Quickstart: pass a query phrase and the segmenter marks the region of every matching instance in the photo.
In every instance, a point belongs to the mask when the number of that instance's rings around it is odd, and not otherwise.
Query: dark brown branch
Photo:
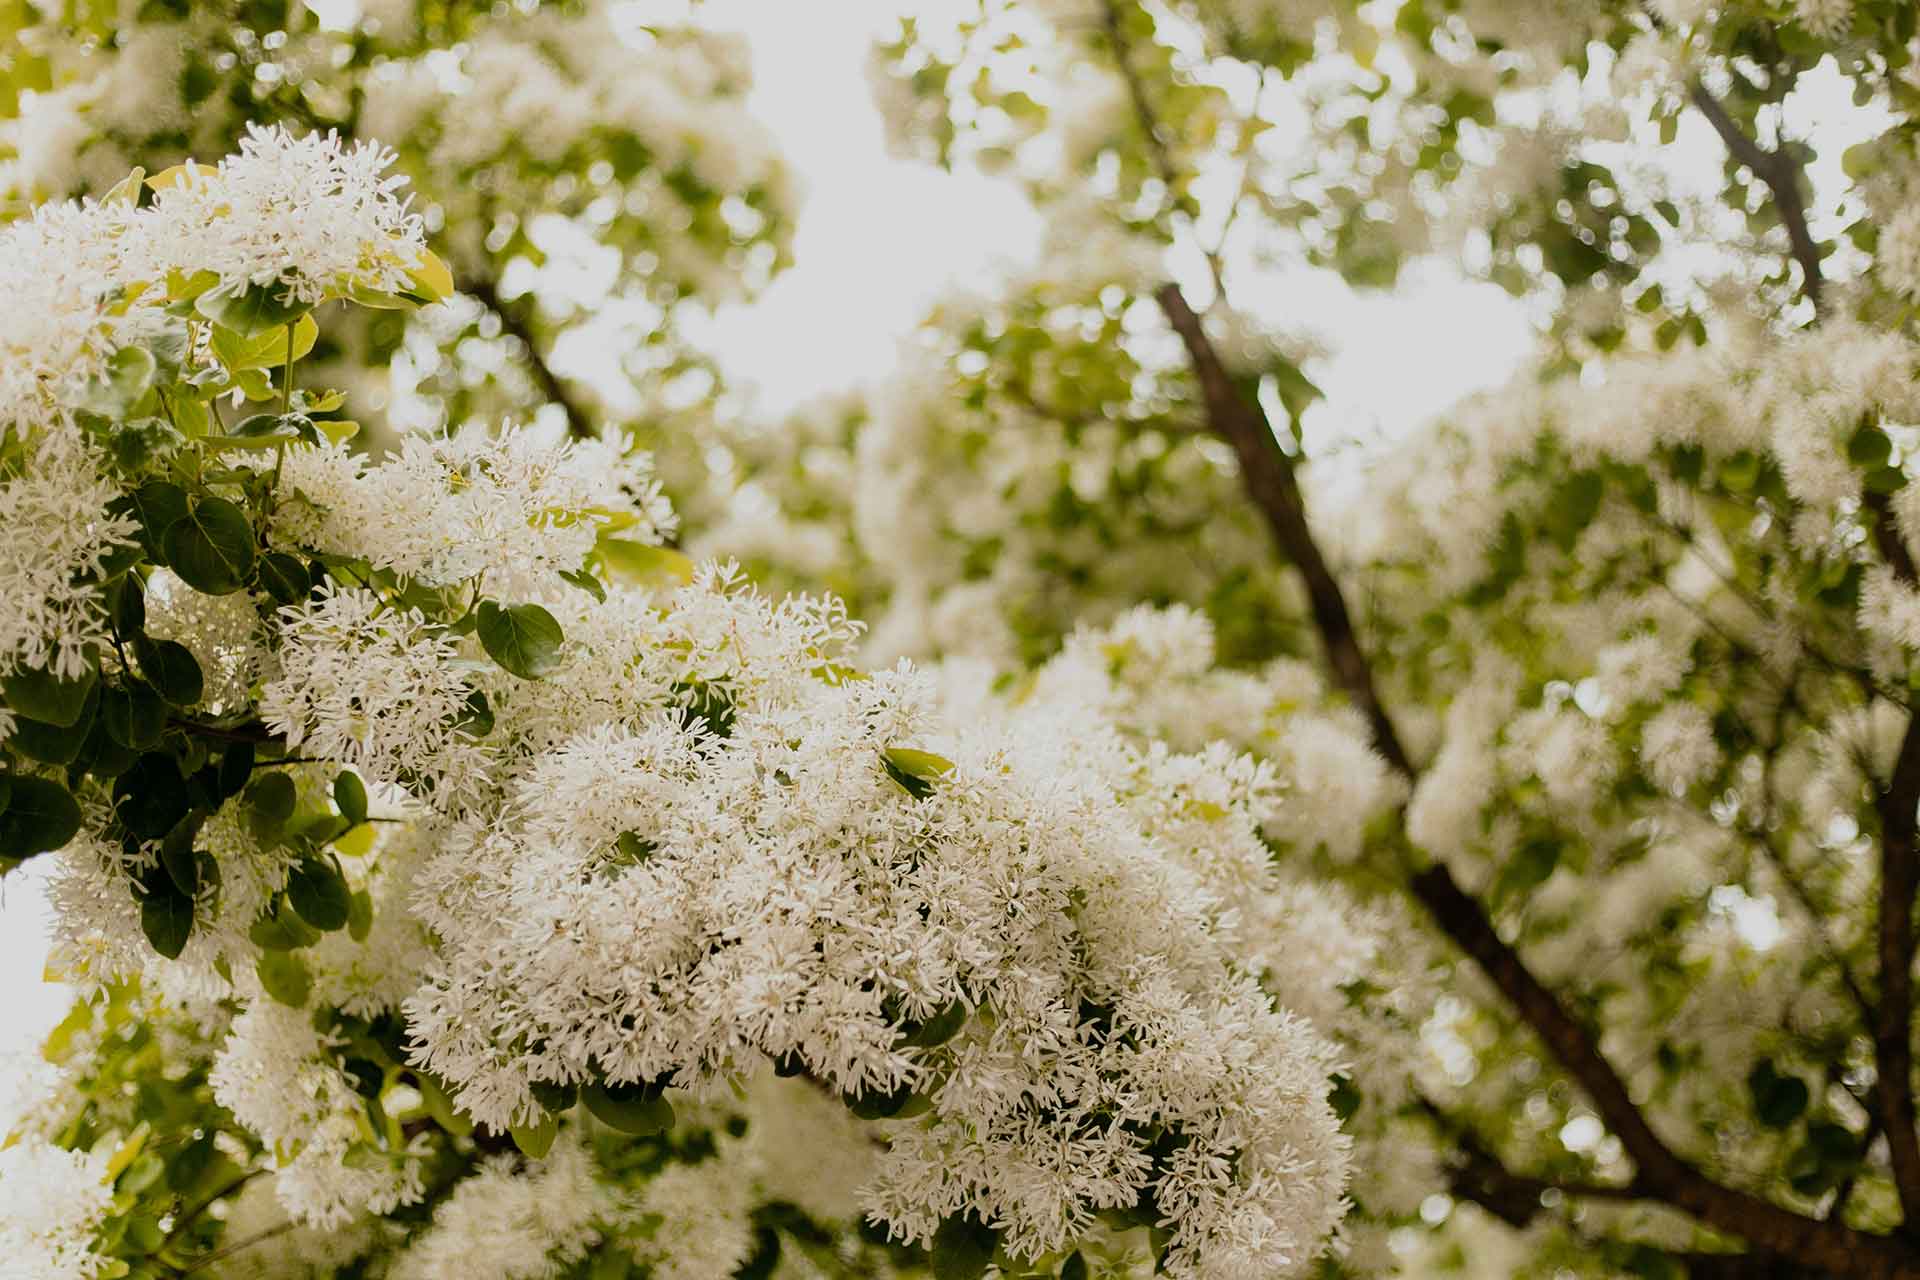
[[[1168,146],[1160,131],[1158,120],[1146,95],[1144,85],[1133,68],[1128,44],[1122,31],[1119,9],[1115,0],[1104,0],[1102,11],[1104,32],[1112,50],[1117,68],[1127,88],[1139,128],[1145,137],[1157,171],[1171,198],[1178,185],[1178,175]]]
[[[1161,307],[1185,345],[1202,392],[1209,424],[1235,450],[1245,487],[1282,550],[1304,578],[1315,622],[1338,684],[1367,719],[1377,748],[1395,768],[1410,777],[1415,771],[1375,690],[1370,666],[1360,648],[1346,601],[1306,522],[1305,507],[1291,461],[1281,449],[1262,413],[1237,390],[1218,357],[1199,320],[1176,285],[1166,284],[1156,294]]]
[[[1916,840],[1920,802],[1920,715],[1911,718],[1888,783],[1875,799],[1881,826],[1881,875],[1878,944],[1880,987],[1874,1030],[1877,1092],[1889,1145],[1890,1159],[1907,1229],[1920,1228],[1920,1146],[1912,1082],[1913,1063],[1912,1026],[1914,937],[1913,908],[1920,881],[1920,841]]]
[[[1449,1188],[1456,1197],[1476,1204],[1517,1229],[1525,1227],[1547,1207],[1545,1197],[1548,1192],[1586,1199],[1620,1201],[1645,1199],[1645,1192],[1631,1184],[1604,1184],[1546,1178],[1514,1171],[1462,1120],[1447,1113],[1429,1099],[1416,1094],[1415,1105],[1428,1116],[1458,1156],[1448,1169]]]
[[[1499,935],[1481,905],[1459,887],[1443,863],[1414,874],[1409,886],[1447,936],[1481,967],[1523,1022],[1533,1029],[1560,1064],[1588,1094],[1602,1118],[1636,1163],[1634,1187],[1760,1249],[1800,1264],[1865,1278],[1920,1277],[1920,1258],[1889,1238],[1854,1231],[1841,1224],[1804,1217],[1763,1199],[1717,1183],[1674,1153],[1652,1129],[1625,1085],[1590,1035]],[[1235,449],[1248,495],[1264,515],[1277,543],[1306,579],[1313,614],[1339,685],[1367,716],[1378,750],[1405,774],[1415,773],[1374,687],[1370,664],[1360,648],[1343,595],[1312,535],[1291,460],[1282,452],[1262,412],[1235,388],[1195,313],[1175,285],[1161,288],[1156,297],[1188,351],[1212,429]]]
[[[527,317],[525,306],[501,299],[495,280],[478,275],[461,283],[462,289],[499,317],[504,331],[525,348],[528,368],[539,392],[545,399],[560,406],[566,417],[569,436],[578,439],[592,439],[598,436],[593,416],[579,398],[554,372],[548,363]]]
[[[1731,155],[1768,186],[1789,237],[1793,257],[1802,270],[1804,292],[1818,313],[1824,281],[1819,250],[1811,234],[1801,183],[1801,166],[1783,149],[1769,151],[1743,131],[1724,106],[1697,80],[1689,88],[1689,98],[1721,138]]]
[[[1413,891],[1446,933],[1479,964],[1523,1021],[1538,1034],[1565,1070],[1580,1084],[1613,1134],[1618,1137],[1638,1168],[1632,1184],[1643,1192],[1759,1248],[1805,1265],[1863,1277],[1920,1277],[1920,1259],[1885,1237],[1856,1232],[1836,1223],[1804,1217],[1754,1196],[1720,1185],[1676,1155],[1650,1127],[1624,1083],[1582,1027],[1500,938],[1478,903],[1460,889],[1444,865],[1437,865],[1413,877]]]
[[[1913,915],[1916,892],[1920,890],[1920,843],[1916,831],[1920,806],[1920,714],[1911,715],[1890,778],[1875,800],[1880,825],[1881,873],[1877,946],[1880,986],[1874,1029],[1877,1095],[1889,1145],[1889,1155],[1906,1231],[1920,1231],[1920,1142],[1913,1089],[1913,968],[1915,945]],[[1886,494],[1869,492],[1866,497],[1876,548],[1901,584],[1910,589],[1920,588],[1920,577]]]

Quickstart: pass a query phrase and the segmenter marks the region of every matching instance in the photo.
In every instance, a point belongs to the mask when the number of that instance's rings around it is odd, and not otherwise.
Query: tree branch
[[[1920,716],[1911,717],[1888,783],[1875,798],[1881,825],[1880,904],[1878,932],[1880,987],[1874,1031],[1877,1093],[1883,1116],[1894,1178],[1900,1197],[1904,1224],[1911,1231],[1920,1226],[1920,1146],[1913,1089],[1912,1008],[1914,993],[1912,973],[1915,947],[1913,908],[1920,881],[1920,841],[1916,840],[1920,802]]]
[[[1449,1188],[1457,1198],[1469,1200],[1517,1229],[1526,1227],[1546,1206],[1542,1198],[1547,1191],[1588,1200],[1629,1201],[1647,1198],[1644,1190],[1632,1184],[1604,1184],[1544,1178],[1514,1171],[1480,1139],[1467,1123],[1450,1115],[1424,1095],[1415,1094],[1415,1105],[1426,1114],[1460,1157],[1448,1170]]]
[[[1768,186],[1790,239],[1792,256],[1803,272],[1803,290],[1818,314],[1824,282],[1819,249],[1811,234],[1801,186],[1802,173],[1799,164],[1783,150],[1767,150],[1742,130],[1720,101],[1697,80],[1689,86],[1689,98],[1721,138],[1731,155]]]
[[[1166,142],[1160,131],[1157,117],[1146,95],[1144,85],[1132,67],[1129,46],[1122,31],[1119,10],[1115,0],[1103,0],[1102,21],[1105,34],[1113,53],[1117,68],[1126,86],[1140,129],[1145,137],[1158,174],[1172,196],[1177,186],[1178,174]]]
[[[1263,414],[1235,388],[1201,323],[1176,285],[1166,284],[1155,297],[1185,345],[1200,385],[1210,426],[1237,454],[1244,485],[1283,551],[1304,577],[1314,619],[1338,684],[1367,719],[1377,748],[1402,773],[1412,777],[1415,771],[1378,696],[1369,665],[1360,648],[1344,597],[1306,522],[1304,503],[1290,459],[1282,452]]]
[[[1497,932],[1481,905],[1460,888],[1443,862],[1413,875],[1409,886],[1445,934],[1480,966],[1519,1016],[1539,1036],[1562,1067],[1580,1084],[1636,1164],[1635,1186],[1711,1226],[1746,1240],[1752,1246],[1800,1264],[1876,1280],[1920,1276],[1920,1258],[1889,1238],[1854,1231],[1838,1223],[1807,1218],[1758,1197],[1719,1184],[1675,1154],[1651,1128],[1625,1084],[1588,1033]],[[1306,579],[1313,615],[1339,685],[1365,714],[1380,752],[1408,777],[1415,772],[1378,697],[1369,662],[1359,646],[1344,597],[1311,532],[1291,460],[1281,450],[1261,410],[1236,390],[1197,317],[1175,284],[1161,287],[1157,300],[1186,347],[1212,429],[1236,451],[1247,493],[1265,517],[1277,543]],[[1915,789],[1920,794],[1920,749],[1915,750]],[[1909,832],[1916,809],[1908,806]]]
[[[1913,1089],[1914,903],[1920,887],[1920,743],[1920,713],[1909,719],[1890,778],[1874,799],[1880,826],[1880,890],[1877,941],[1880,987],[1874,1031],[1877,1095],[1889,1145],[1889,1155],[1906,1231],[1920,1231],[1920,1142]],[[1920,577],[1885,493],[1868,492],[1864,503],[1874,516],[1872,532],[1877,549],[1898,580],[1908,589],[1920,588]]]
[[[461,289],[498,316],[505,332],[519,341],[526,351],[529,371],[541,395],[563,409],[567,422],[569,436],[578,439],[592,439],[598,436],[593,416],[581,401],[554,372],[548,364],[523,308],[501,298],[495,281],[484,275],[461,282]]]

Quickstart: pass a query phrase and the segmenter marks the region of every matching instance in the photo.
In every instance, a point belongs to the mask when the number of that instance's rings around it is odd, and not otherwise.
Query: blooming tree
[[[1349,1058],[1336,1100],[1358,1145],[1346,1269],[1492,1274],[1905,1275],[1920,1267],[1909,1233],[1920,1209],[1911,1037],[1920,731],[1909,712],[1917,521],[1909,492],[1917,365],[1911,333],[1914,9],[1873,3],[1326,4],[1054,0],[924,12],[875,51],[875,80],[901,145],[932,160],[987,167],[1025,185],[1050,222],[1039,266],[941,305],[855,429],[849,503],[781,518],[839,526],[881,650],[1000,670],[1014,702],[1066,686],[1141,742],[1233,741],[1272,765],[1286,803],[1262,827],[1290,876],[1349,885],[1346,903],[1319,887],[1320,966],[1347,973],[1344,1007],[1316,1013]],[[1435,252],[1515,294],[1538,320],[1542,352],[1523,376],[1338,474],[1313,432],[1315,338],[1285,304],[1283,266],[1329,267],[1360,288],[1391,284],[1404,261]],[[1810,188],[1813,141],[1791,133],[1796,88],[1824,77],[1891,124],[1844,155],[1839,191]],[[1720,174],[1678,173],[1659,149],[1684,131],[1726,155]]]
[[[1260,919],[1279,883],[1258,826],[1277,803],[1270,769],[1223,746],[1185,753],[1136,743],[1096,714],[939,715],[936,684],[908,666],[863,672],[846,653],[859,628],[833,599],[761,597],[728,565],[694,565],[661,544],[676,520],[642,454],[513,427],[408,437],[381,461],[352,449],[339,395],[300,378],[324,317],[346,309],[439,305],[454,286],[376,146],[256,128],[226,160],[131,177],[100,202],[43,206],[0,239],[0,272],[17,289],[7,351],[1,858],[55,858],[56,968],[88,993],[48,1049],[63,1064],[0,1165],[9,1241],[31,1272],[99,1276],[289,1267],[438,1277],[484,1265],[500,1276],[770,1274],[789,1248],[846,1275],[932,1266],[941,1276],[1156,1266],[1176,1275],[1264,1275],[1308,1264],[1342,1215],[1349,1147],[1331,1103],[1336,1051],[1278,992],[1292,966]]]
[[[737,98],[746,76],[731,45],[609,5],[246,6],[237,26],[193,7],[0,6],[18,32],[9,185],[22,216],[0,243],[16,304],[0,321],[0,857],[52,866],[56,971],[84,995],[51,1039],[0,1161],[0,1263],[32,1275],[657,1276],[1547,1275],[1920,1276],[1911,1006],[1920,811],[1920,522],[1910,472],[1920,433],[1915,9],[1902,1],[992,0],[926,9],[874,52],[874,85],[902,148],[1018,181],[1048,222],[1040,264],[940,304],[882,385],[725,440],[729,466],[702,477],[710,423],[645,454],[618,428],[640,409],[678,429],[711,381],[672,316],[760,282],[784,260],[784,185]],[[1342,471],[1315,432],[1317,338],[1275,283],[1302,264],[1377,290],[1436,253],[1514,294],[1539,324],[1540,358],[1521,376]],[[1886,123],[1815,191],[1794,94],[1825,77]],[[569,332],[628,343],[632,400],[557,374]],[[1705,185],[1660,150],[1686,133],[1726,154]],[[568,302],[567,256],[606,263],[610,290]]]

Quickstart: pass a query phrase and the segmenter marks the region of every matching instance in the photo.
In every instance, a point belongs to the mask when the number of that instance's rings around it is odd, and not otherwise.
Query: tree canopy
[[[55,969],[81,996],[46,1046],[0,1160],[0,1251],[36,1276],[1113,1276],[1920,1276],[1913,969],[1920,870],[1920,653],[1919,38],[1906,0],[1001,0],[919,6],[873,46],[872,87],[901,153],[1015,183],[1045,220],[1041,255],[942,298],[876,382],[765,422],[731,407],[686,318],[758,292],[791,260],[795,185],[749,105],[746,48],[703,15],[615,3],[11,4],[6,29],[0,410],[0,866],[51,865]],[[1326,340],[1284,293],[1289,273],[1323,270],[1390,297],[1412,264],[1439,259],[1510,292],[1534,320],[1538,350],[1513,380],[1343,459],[1315,429]],[[1872,123],[1836,158],[1804,120],[1814,93]]]

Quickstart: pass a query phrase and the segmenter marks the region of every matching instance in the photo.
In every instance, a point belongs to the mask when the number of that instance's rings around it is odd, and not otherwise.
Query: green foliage
[[[537,679],[549,673],[559,665],[563,633],[558,623],[545,608],[532,604],[502,606],[490,601],[481,601],[476,611],[478,636],[488,655],[504,669],[524,679]]]
[[[993,1260],[999,1237],[997,1232],[968,1213],[944,1218],[935,1234],[932,1245],[933,1269],[936,1280],[975,1280],[984,1275]]]

